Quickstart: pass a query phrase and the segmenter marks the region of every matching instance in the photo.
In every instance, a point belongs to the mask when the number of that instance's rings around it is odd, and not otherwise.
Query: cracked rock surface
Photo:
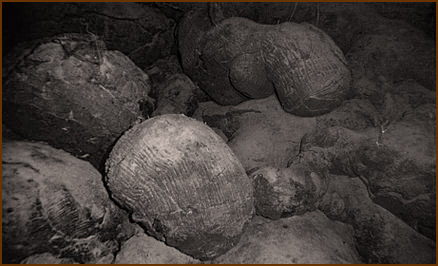
[[[118,51],[109,51],[101,40],[85,35],[68,33],[53,37],[30,42],[13,50],[3,62],[3,117],[5,125],[20,135],[28,139],[45,141],[57,148],[62,148],[74,155],[89,160],[98,170],[102,166],[105,156],[114,140],[138,120],[152,112],[153,99],[148,96],[151,91],[149,77],[127,57]]]
[[[55,149],[43,143],[15,141],[3,143],[2,160],[2,223],[3,263],[18,263],[24,258],[37,253],[47,253],[26,259],[30,262],[36,262],[47,259],[64,261],[71,260],[80,263],[112,262],[113,255],[118,249],[119,242],[129,237],[133,232],[132,227],[129,223],[127,215],[112,203],[104,187],[101,175],[87,162],[77,159],[64,151]]]

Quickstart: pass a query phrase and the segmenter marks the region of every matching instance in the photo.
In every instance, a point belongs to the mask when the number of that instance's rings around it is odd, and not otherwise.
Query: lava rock
[[[325,264],[338,263],[361,263],[361,259],[356,250],[354,245],[352,228],[342,223],[333,221],[327,218],[324,214],[319,211],[307,213],[301,216],[296,216],[273,221],[257,216],[251,222],[238,245],[225,254],[212,261],[213,263],[236,264],[262,264],[266,263],[293,264],[321,263]]]
[[[180,73],[184,73],[176,55],[172,55],[167,57],[156,60],[152,65],[145,70],[151,81],[154,87],[158,86],[160,83],[164,82],[171,76]]]
[[[346,56],[348,60],[355,80],[365,77],[371,80],[378,80],[382,75],[389,83],[398,82],[409,79],[413,79],[421,85],[430,90],[434,90],[436,82],[435,73],[435,46],[434,41],[430,39],[421,31],[401,21],[379,18],[373,26],[375,28],[369,33],[358,36]],[[353,84],[354,88],[357,85]]]
[[[319,157],[328,162],[331,173],[340,174],[356,177],[360,177],[366,182],[374,201],[393,213],[419,232],[435,240],[435,224],[436,194],[435,190],[436,182],[435,166],[436,162],[434,133],[435,127],[432,122],[428,123],[424,120],[435,119],[432,117],[417,117],[423,113],[415,112],[405,116],[400,120],[383,125],[376,128],[369,128],[359,131],[354,131],[339,127],[326,128],[307,135],[303,141],[303,151],[311,153],[313,158]],[[398,112],[399,105],[393,110]],[[433,111],[431,106],[429,113]]]
[[[79,263],[96,263],[105,258],[112,257],[117,250],[119,242],[127,238],[133,233],[126,214],[122,210],[118,209],[110,199],[102,181],[101,175],[87,162],[77,159],[65,152],[41,143],[15,141],[11,142],[3,142],[2,162],[2,225],[3,263],[17,263],[27,257],[37,253],[51,253],[59,259],[73,260]],[[45,255],[42,257],[33,257],[27,261],[39,261],[45,259],[52,261]]]
[[[198,106],[197,95],[198,88],[186,75],[182,74],[175,74],[170,76],[162,83],[156,88],[158,94],[157,101],[157,106],[152,115],[153,116],[161,115],[166,114],[184,114],[188,116],[192,115]]]
[[[283,168],[287,167],[291,160],[300,153],[301,140],[304,135],[315,129],[316,125],[316,118],[299,117],[288,113],[283,110],[277,98],[273,95],[267,98],[256,100],[250,100],[235,106],[220,106],[212,102],[200,103],[193,117],[204,122],[211,127],[220,128],[229,140],[228,144],[239,159],[246,171],[261,167],[270,166],[277,168]]]
[[[253,190],[249,179],[239,161],[222,139],[203,123],[182,115],[171,114],[159,116],[149,119],[127,131],[118,141],[114,147],[107,162],[106,183],[116,201],[132,213],[133,220],[146,228],[147,233],[196,258],[206,260],[220,255],[237,243],[245,225],[253,214]]]
[[[254,187],[255,206],[257,214],[272,219],[277,219],[297,215],[301,215],[305,213],[316,209],[317,203],[327,188],[327,182],[324,178],[323,174],[312,171],[298,165],[294,165],[290,167],[281,169],[269,167],[264,167],[254,172],[249,176],[252,180]]]
[[[302,116],[314,116],[329,112],[340,104],[348,96],[350,87],[350,73],[345,59],[341,51],[325,32],[309,24],[284,23],[279,25],[268,25],[258,24],[248,19],[233,17],[224,20],[211,29],[205,28],[200,29],[198,34],[204,34],[196,41],[192,40],[189,52],[187,46],[180,46],[181,54],[188,68],[188,73],[213,100],[222,105],[235,105],[247,99],[262,98],[269,96],[275,90],[284,109],[288,112]],[[192,18],[187,23],[195,23],[196,19]],[[190,74],[197,71],[196,75]],[[189,57],[186,61],[185,56]]]
[[[106,50],[104,43],[87,35],[66,34],[33,42],[20,47],[3,62],[3,122],[12,130],[28,139],[46,141],[54,147],[63,149],[79,157],[88,159],[98,170],[109,148],[118,137],[138,120],[152,112],[153,99],[148,96],[151,90],[148,76],[128,58],[119,52]]]
[[[147,235],[142,232],[139,232],[124,243],[123,243],[115,259],[114,264],[193,264],[199,263],[201,262],[182,253],[176,249],[168,246],[152,237]]]
[[[149,66],[158,59],[170,55],[175,48],[173,33],[175,24],[173,20],[167,18],[159,9],[138,3],[124,2],[115,2],[87,3],[10,3],[6,8],[15,16],[7,20],[8,25],[5,29],[6,47],[10,49],[18,43],[57,35],[67,32],[83,33],[93,37],[97,37],[105,42],[110,50],[118,50],[130,58],[137,65],[143,69]]]
[[[39,253],[41,254],[36,254],[29,257],[28,257],[20,262],[20,264],[72,264],[76,263],[71,259],[59,258],[50,253]]]
[[[329,179],[329,186],[327,191],[321,201],[319,207],[328,217],[334,220],[338,220],[352,225],[354,229],[354,237],[357,248],[365,263],[407,264],[416,263],[422,264],[435,263],[436,259],[434,241],[420,234],[406,224],[391,213],[371,200],[369,191],[361,178],[331,175]]]

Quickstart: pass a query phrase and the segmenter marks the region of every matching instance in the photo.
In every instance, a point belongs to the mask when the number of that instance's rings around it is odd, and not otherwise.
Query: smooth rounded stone
[[[155,61],[171,54],[175,44],[173,34],[175,22],[164,15],[159,9],[138,3],[126,2],[105,2],[61,3],[15,3],[8,9],[13,17],[7,22],[16,27],[5,29],[6,48],[13,48],[17,43],[30,40],[53,36],[67,32],[74,32],[87,34],[91,37],[99,36],[107,45],[110,50],[118,50],[130,58],[138,66],[143,69],[149,66]]]
[[[354,237],[358,252],[362,257],[364,263],[405,264],[427,264],[436,262],[436,245],[434,241],[424,236],[416,231],[386,209],[375,203],[370,197],[370,192],[366,185],[365,181],[360,178],[343,176],[330,175],[328,189],[321,201],[318,207],[331,219],[341,221],[352,225],[354,229]]]
[[[55,148],[61,148],[78,157],[86,159],[99,169],[108,149],[119,136],[139,119],[147,116],[152,110],[154,100],[147,95],[151,92],[149,77],[127,57],[118,51],[108,51],[100,40],[90,36],[71,33],[32,42],[18,48],[5,59],[3,73],[3,113],[4,123],[12,130],[28,139],[46,141]]]
[[[127,216],[122,210],[118,209],[110,199],[102,181],[101,175],[87,162],[80,160],[61,150],[54,149],[46,144],[29,142],[13,141],[15,142],[3,142],[2,161],[2,224],[3,263],[16,263],[33,254],[50,252],[57,258],[61,259],[72,260],[79,263],[97,263],[105,258],[112,257],[118,246],[119,241],[126,239],[133,233]],[[29,260],[50,259],[46,255]]]
[[[222,105],[235,105],[249,98],[251,99],[267,97],[275,91],[285,111],[300,116],[314,116],[326,113],[338,106],[348,97],[350,86],[350,72],[343,54],[330,37],[319,29],[309,24],[300,24],[287,22],[277,25],[269,25],[259,24],[246,18],[232,17],[223,20],[213,27],[209,28],[205,26],[199,32],[198,40],[192,42],[190,47],[180,45],[181,54],[183,59],[191,70],[189,73],[197,72],[190,77],[216,102]],[[189,57],[186,61],[183,57]]]
[[[251,183],[239,161],[222,139],[205,124],[182,115],[171,114],[159,116],[149,119],[127,131],[118,141],[114,147],[107,162],[106,182],[113,198],[131,213],[134,221],[142,225],[148,233],[191,256],[204,260],[212,258],[222,254],[237,243],[245,225],[253,214],[253,191]]]
[[[225,254],[212,261],[213,263],[234,264],[269,264],[273,263],[284,264],[306,264],[310,263],[314,264],[349,263],[361,263],[361,260],[355,248],[353,238],[353,231],[351,227],[342,223],[333,221],[327,218],[324,214],[319,211],[314,211],[298,216],[272,221],[268,219],[256,216],[246,230],[239,244]]]
[[[257,170],[250,175],[254,187],[255,207],[257,214],[271,219],[276,219],[303,214],[307,212],[317,209],[317,203],[324,193],[327,187],[327,181],[322,173],[310,170],[298,165],[292,165],[291,167],[278,169],[279,168],[265,167]]]
[[[229,140],[228,144],[239,159],[246,171],[261,167],[270,166],[278,168],[285,168],[294,157],[299,154],[302,138],[306,133],[311,132],[317,126],[316,118],[299,117],[288,113],[284,111],[275,95],[263,99],[255,100],[250,100],[235,106],[220,106],[212,102],[200,103],[193,117],[204,122],[211,127],[220,128]]]
[[[114,264],[198,264],[200,261],[182,253],[178,250],[172,247],[167,246],[166,244],[142,232],[139,232],[123,243],[115,259]]]
[[[156,116],[166,114],[184,114],[188,116],[192,115],[198,106],[197,95],[198,88],[185,74],[179,73],[170,76],[156,88],[157,94],[158,94],[156,108],[152,114],[152,116]]]

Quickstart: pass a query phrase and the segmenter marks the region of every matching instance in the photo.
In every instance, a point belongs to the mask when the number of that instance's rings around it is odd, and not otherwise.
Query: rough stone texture
[[[312,131],[316,125],[316,118],[311,118],[299,117],[288,113],[283,110],[277,98],[273,95],[267,98],[258,100],[251,100],[236,106],[220,106],[212,102],[202,103],[200,104],[193,117],[204,122],[211,127],[220,128],[229,139],[228,144],[239,159],[246,171],[259,167],[270,166],[278,168],[286,168],[291,159],[299,153],[301,138],[307,133]]]
[[[193,258],[182,253],[176,249],[168,246],[152,237],[145,234],[146,233],[139,231],[132,237],[122,244],[121,248],[115,259],[114,264],[197,264],[201,262]]]
[[[137,120],[152,111],[153,101],[148,95],[151,90],[148,76],[129,59],[120,52],[107,50],[102,42],[87,35],[65,34],[30,43],[18,48],[3,61],[3,122],[14,131],[28,139],[47,141],[52,146],[63,149],[77,156],[90,161],[95,167],[99,168],[103,158],[114,141],[118,137]]]
[[[331,173],[344,174],[360,178],[366,183],[374,201],[387,209],[402,219],[412,227],[430,238],[435,240],[435,222],[436,196],[435,191],[436,179],[435,133],[435,123],[430,119],[435,119],[433,112],[434,105],[427,104],[419,106],[397,120],[382,120],[390,123],[381,124],[375,128],[371,127],[360,131],[354,131],[339,127],[332,127],[316,131],[316,133],[307,135],[303,141],[303,151],[308,151],[311,161],[319,161],[318,157],[328,162]],[[399,111],[401,105],[394,105],[393,113]]]
[[[2,223],[3,263],[16,263],[33,254],[49,252],[60,259],[70,259],[80,263],[96,263],[105,258],[112,257],[118,246],[118,242],[128,238],[131,234],[127,215],[115,206],[109,198],[103,184],[101,175],[87,162],[75,158],[66,152],[52,148],[46,144],[14,141],[15,142],[3,142],[2,161]],[[30,261],[42,259],[33,257]]]
[[[417,232],[410,227],[387,210],[376,204],[370,198],[366,186],[360,178],[354,178],[343,176],[335,176],[331,175],[328,190],[321,201],[319,208],[330,218],[334,220],[339,220],[352,225],[354,229],[354,237],[357,248],[365,263],[406,264],[416,263],[421,264],[436,263],[435,246],[435,242]]]
[[[203,80],[203,76],[201,72],[199,72],[199,68],[203,64],[201,58],[199,57],[201,52],[199,49],[200,44],[204,35],[213,25],[210,18],[208,16],[205,8],[195,9],[188,12],[182,17],[178,24],[178,51],[180,55],[182,67],[184,71],[193,81],[196,84],[204,91],[208,92],[203,85],[207,80]],[[232,104],[237,104],[248,99],[248,98],[236,91],[222,88],[217,93],[223,95],[224,98],[228,98]],[[227,86],[228,82],[222,85]]]
[[[4,33],[6,50],[10,49],[20,42],[52,36],[67,32],[71,32],[95,35],[104,41],[110,50],[118,50],[125,54],[140,67],[144,68],[150,65],[156,60],[171,54],[174,47],[174,39],[173,34],[174,22],[166,17],[159,9],[137,3],[107,3],[8,3],[5,8],[11,15],[5,22],[7,26]]]
[[[382,75],[388,83],[396,82],[408,79],[413,79],[423,86],[434,91],[436,82],[435,73],[435,43],[419,30],[403,22],[384,19],[379,19],[380,24],[376,24],[373,31],[357,38],[346,56],[347,56],[354,77],[357,80],[365,77],[372,81],[377,80]]]
[[[327,128],[335,126],[338,126],[353,130],[363,130],[370,127],[374,127],[376,122],[375,120],[380,116],[374,105],[369,101],[365,99],[350,99],[352,100],[347,100],[342,103],[341,106],[335,109],[331,112],[321,116],[316,117],[317,125],[318,128]]]
[[[251,183],[239,161],[222,139],[207,126],[200,122],[182,115],[162,115],[145,121],[129,130],[119,139],[111,153],[107,165],[106,181],[114,199],[131,212],[133,220],[145,227],[148,233],[165,242],[170,246],[176,247],[185,253],[204,260],[218,256],[233,246],[238,240],[246,222],[251,218],[253,211],[253,191]]]
[[[435,4],[432,2],[403,2],[405,3],[399,2],[381,2],[379,3],[374,3],[372,4],[375,10],[382,16],[391,19],[403,20],[416,27],[423,30],[426,33],[433,39],[435,39]]]
[[[197,95],[198,88],[186,75],[182,74],[175,74],[170,76],[162,83],[156,88],[158,94],[156,108],[152,114],[152,116],[167,114],[184,114],[188,116],[192,115],[198,106]]]
[[[72,264],[76,263],[73,260],[64,258],[59,258],[50,253],[42,253],[40,254],[36,254],[29,257],[28,257],[20,262],[20,264]]]
[[[351,227],[339,222],[332,221],[319,211],[315,211],[300,216],[296,216],[273,221],[257,216],[252,221],[238,245],[225,254],[214,260],[213,263],[236,264],[254,264],[263,263],[294,264],[321,263],[325,264],[338,263],[361,263],[360,258],[354,246]]]
[[[161,83],[164,82],[171,76],[178,73],[184,73],[176,55],[172,55],[167,57],[156,60],[154,63],[145,70],[151,81],[154,86],[155,87]]]
[[[257,214],[272,219],[277,219],[297,215],[301,215],[309,211],[315,210],[317,206],[317,202],[326,191],[327,187],[327,181],[322,173],[308,169],[298,165],[294,165],[288,168],[280,168],[264,167],[254,172],[250,175],[254,188],[255,207]]]
[[[202,36],[191,41],[189,49],[183,42],[180,46],[184,69],[188,69],[188,73],[211,98],[222,105],[237,104],[249,98],[262,98],[270,95],[275,89],[284,109],[288,112],[302,116],[313,116],[322,114],[330,111],[339,105],[348,95],[350,87],[350,72],[346,65],[346,61],[341,51],[325,32],[309,24],[284,23],[279,25],[263,25],[244,18],[233,17],[224,20],[210,29],[205,26],[198,26],[198,33]],[[203,18],[199,16],[187,17],[186,22],[180,28],[184,29],[185,24],[192,25]],[[187,38],[183,35],[185,31],[181,30],[180,35],[183,40]]]

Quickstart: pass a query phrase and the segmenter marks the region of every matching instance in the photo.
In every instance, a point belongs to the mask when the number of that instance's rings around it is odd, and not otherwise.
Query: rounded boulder
[[[149,119],[135,126],[124,134],[115,145],[106,164],[106,181],[114,199],[122,206],[131,212],[133,220],[143,226],[148,233],[191,256],[203,260],[213,258],[222,254],[236,244],[246,223],[253,215],[253,189],[243,167],[226,143],[212,129],[200,122],[182,115],[168,114]]]

